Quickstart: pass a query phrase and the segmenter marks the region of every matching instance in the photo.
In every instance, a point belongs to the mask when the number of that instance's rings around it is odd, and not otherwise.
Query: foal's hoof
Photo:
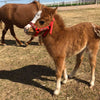
[[[54,95],[57,95],[55,96],[59,95],[60,91],[58,89],[54,91]]]
[[[62,84],[66,84],[68,80],[67,78],[67,80],[63,80],[62,83]]]
[[[90,82],[90,89],[92,89],[94,85],[94,82]]]
[[[94,88],[92,87],[94,86],[90,86],[90,89]]]

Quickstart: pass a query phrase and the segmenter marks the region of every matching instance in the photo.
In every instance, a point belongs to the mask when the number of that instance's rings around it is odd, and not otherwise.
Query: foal
[[[89,57],[91,69],[92,72],[91,75],[90,87],[92,88],[94,86],[95,76],[96,58],[99,47],[100,35],[100,26],[98,26],[94,24],[87,22],[81,23],[71,27],[65,27],[64,23],[62,19],[59,15],[56,14],[56,9],[46,8],[43,9],[37,13],[33,19],[30,24],[29,24],[24,28],[26,33],[34,35],[34,36],[41,35],[43,36],[43,40],[44,44],[45,45],[47,50],[52,57],[55,63],[56,67],[56,75],[57,81],[56,88],[54,92],[55,95],[57,95],[60,93],[61,83],[61,78],[63,74],[64,78],[63,83],[66,83],[68,78],[67,72],[65,66],[65,58],[68,57],[75,55],[77,56],[75,68],[74,69],[70,75],[70,77],[72,77],[74,76],[82,61],[83,57],[83,53],[86,49],[89,53]],[[38,18],[37,16],[38,14]]]

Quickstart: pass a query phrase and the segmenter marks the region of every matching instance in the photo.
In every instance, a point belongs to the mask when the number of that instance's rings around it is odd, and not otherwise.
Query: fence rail
[[[100,2],[100,0],[36,0],[43,4],[47,6],[66,6],[77,5],[90,4],[99,4]],[[1,6],[7,3],[12,3],[16,1],[18,4],[19,2],[22,3],[20,2],[24,3],[23,0],[0,0],[0,6]],[[34,1],[32,0],[26,0],[27,3]],[[2,3],[2,4],[1,5],[1,3]]]
[[[49,6],[68,6],[75,5],[79,5],[92,4],[99,4],[100,2],[100,0],[71,0],[73,1],[67,0],[58,0],[60,1],[53,0],[52,2],[50,1],[51,2],[47,1],[49,2],[43,2],[44,5]],[[42,4],[42,0],[40,1]]]

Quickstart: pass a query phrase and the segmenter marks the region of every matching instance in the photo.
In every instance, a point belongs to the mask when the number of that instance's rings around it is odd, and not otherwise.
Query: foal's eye
[[[39,24],[42,25],[44,24],[44,21],[39,21]]]

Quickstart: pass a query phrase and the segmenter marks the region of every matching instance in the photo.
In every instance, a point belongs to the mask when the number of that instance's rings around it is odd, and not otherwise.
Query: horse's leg
[[[68,78],[66,67],[65,66],[63,73],[64,80],[61,82],[64,84],[67,82]]]
[[[43,45],[42,36],[39,36],[39,45]]]
[[[4,45],[5,43],[5,35],[9,28],[8,25],[5,24],[5,26],[2,32],[1,43],[1,45]]]
[[[0,21],[0,29],[4,28],[2,26],[2,21]]]
[[[34,38],[34,36],[31,36],[31,39],[25,43],[27,47],[30,43],[31,43]],[[42,36],[39,36],[39,45],[42,45],[43,44],[42,40]]]
[[[61,83],[62,72],[64,71],[65,62],[65,58],[59,58],[61,57],[54,59],[56,67],[56,80],[57,78],[56,88],[54,92],[55,95],[58,95],[60,93]]]
[[[32,35],[30,40],[25,43],[26,46],[28,46],[34,38],[34,36]]]
[[[95,42],[94,47],[92,46],[93,47],[89,49],[89,56],[91,69],[91,76],[90,87],[91,89],[94,85],[95,79],[95,74],[96,62],[96,58],[99,46],[99,43],[96,44]]]
[[[23,45],[23,43],[17,38],[15,34],[13,24],[11,27],[10,25],[10,30],[11,34],[16,40],[19,45]]]
[[[78,54],[76,60],[76,64],[73,70],[69,76],[69,78],[72,78],[75,74],[80,66],[83,59],[83,55],[84,49],[82,52]]]

